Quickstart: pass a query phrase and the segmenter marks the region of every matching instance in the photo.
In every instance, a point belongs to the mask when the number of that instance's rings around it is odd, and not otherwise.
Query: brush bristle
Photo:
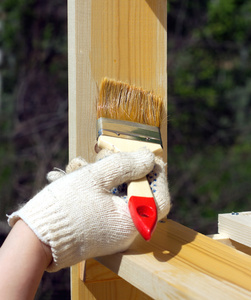
[[[103,117],[113,119],[129,121],[140,123],[153,126],[160,127],[162,107],[163,107],[163,101],[161,97],[157,96],[150,92],[130,85],[122,82],[106,78],[104,78],[101,83],[98,102],[97,105],[97,118]]]

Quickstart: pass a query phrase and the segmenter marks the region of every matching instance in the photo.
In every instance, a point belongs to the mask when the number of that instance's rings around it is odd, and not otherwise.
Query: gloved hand
[[[89,258],[111,254],[126,250],[130,245],[137,235],[137,231],[132,221],[125,198],[113,194],[112,189],[126,182],[138,179],[150,173],[155,196],[160,217],[166,215],[170,208],[170,203],[167,183],[164,175],[162,162],[155,164],[154,154],[144,149],[139,151],[130,153],[116,153],[104,158],[93,164],[88,164],[83,160],[79,158],[77,164],[80,168],[74,172],[70,172],[76,165],[76,161],[69,164],[68,169],[69,174],[59,171],[54,172],[54,177],[50,177],[53,173],[48,173],[49,180],[56,180],[47,186],[18,211],[9,216],[9,223],[12,227],[20,217],[33,231],[40,240],[51,247],[53,261],[46,271],[53,272],[72,265]]]

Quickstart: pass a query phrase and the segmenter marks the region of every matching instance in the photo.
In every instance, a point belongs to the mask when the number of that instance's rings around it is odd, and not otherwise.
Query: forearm
[[[20,219],[14,226],[0,250],[0,299],[17,300],[24,300],[33,299],[45,269],[50,263],[52,258],[49,247],[41,243],[40,241],[30,228]]]

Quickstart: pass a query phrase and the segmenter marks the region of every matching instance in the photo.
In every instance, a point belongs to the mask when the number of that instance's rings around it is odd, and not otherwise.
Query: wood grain
[[[71,295],[71,299],[76,300],[86,299],[91,300],[119,300],[140,300],[148,300],[153,299],[142,292],[96,261],[92,259],[81,263],[72,267],[71,270],[72,286]],[[83,279],[83,275],[85,276]]]
[[[223,234],[229,238],[233,240],[249,247],[251,247],[251,212],[241,212],[239,213],[219,214],[218,219],[219,220],[218,225],[218,230],[220,234]]]
[[[96,259],[101,263],[127,281],[154,299],[250,299],[251,295],[251,257],[217,241],[196,232],[173,221],[169,220],[164,223],[159,223],[151,241],[146,243],[140,236],[134,243],[127,252],[104,257]]]
[[[96,103],[99,85],[103,77],[108,77],[128,83],[152,91],[163,98],[164,102],[163,122],[161,126],[164,160],[167,161],[167,29],[167,0],[162,0],[77,0],[68,0],[68,31],[69,117],[69,159],[82,155],[87,161],[92,162],[95,156],[94,147],[96,140]],[[72,299],[117,299],[150,299],[148,296],[122,279],[110,280],[110,279],[97,282],[90,282],[90,278],[93,274],[93,267],[88,263],[72,266]],[[83,269],[85,269],[84,277],[88,282],[82,282]],[[99,267],[96,275],[100,274]]]
[[[167,12],[167,1],[163,0],[68,0],[68,7],[69,99],[69,153],[70,159],[79,155],[90,161],[94,160],[94,146],[96,138],[96,101],[98,93],[98,87],[101,80],[105,76],[124,81],[154,92],[163,97],[165,105],[164,121],[161,128],[165,160],[167,155],[167,72],[166,68],[167,54],[167,34],[166,30]],[[200,234],[175,222],[169,220],[158,225],[152,240],[148,243],[139,237],[128,251],[98,259],[105,267],[92,261],[82,263],[72,267],[72,299],[97,299],[101,300],[146,299],[250,299],[251,257],[232,248]]]
[[[246,254],[251,255],[251,247],[249,247],[245,245],[235,241],[231,239],[226,235],[222,234],[213,234],[208,236],[213,239],[231,247]]]
[[[94,160],[94,145],[96,137],[96,101],[98,93],[98,87],[102,78],[106,76],[118,80],[124,81],[130,84],[141,87],[163,97],[165,107],[161,129],[165,161],[167,154],[167,95],[167,35],[166,31],[167,13],[167,0],[132,0],[128,1],[108,0],[69,0],[68,5],[68,21],[69,89],[69,132],[70,158],[80,155],[84,156],[89,162]]]

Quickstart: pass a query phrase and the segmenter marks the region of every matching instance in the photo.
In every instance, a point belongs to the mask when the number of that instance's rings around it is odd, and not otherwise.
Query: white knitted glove
[[[160,157],[156,156],[155,159],[154,169],[147,176],[149,183],[155,199],[158,212],[158,220],[160,220],[167,216],[171,206],[167,180],[165,173],[165,164]],[[78,157],[71,160],[67,166],[66,171],[56,168],[52,171],[47,174],[47,179],[50,183],[60,178],[66,174],[74,171],[88,164],[82,157]],[[127,187],[126,183],[122,183],[124,184],[118,186],[111,189],[112,194],[116,195],[122,198],[126,203],[128,202],[127,191]],[[106,149],[102,149],[96,157],[96,162],[115,153]]]
[[[40,240],[51,247],[53,260],[47,271],[52,272],[70,266],[88,258],[107,255],[126,250],[137,235],[137,231],[134,226],[126,202],[120,197],[112,194],[111,189],[125,182],[138,179],[152,171],[155,162],[153,154],[146,149],[131,153],[119,153],[113,154],[93,164],[89,164],[78,158],[81,168],[66,175],[60,171],[61,175],[49,179],[56,180],[48,185],[24,206],[19,210],[10,215],[8,221],[11,227],[20,218],[33,230]],[[156,180],[151,185],[157,184],[155,193],[160,215],[167,214],[170,208],[168,189],[166,181],[159,180],[157,175],[152,174]],[[67,171],[71,171],[70,165]],[[159,185],[165,184],[159,189]]]

